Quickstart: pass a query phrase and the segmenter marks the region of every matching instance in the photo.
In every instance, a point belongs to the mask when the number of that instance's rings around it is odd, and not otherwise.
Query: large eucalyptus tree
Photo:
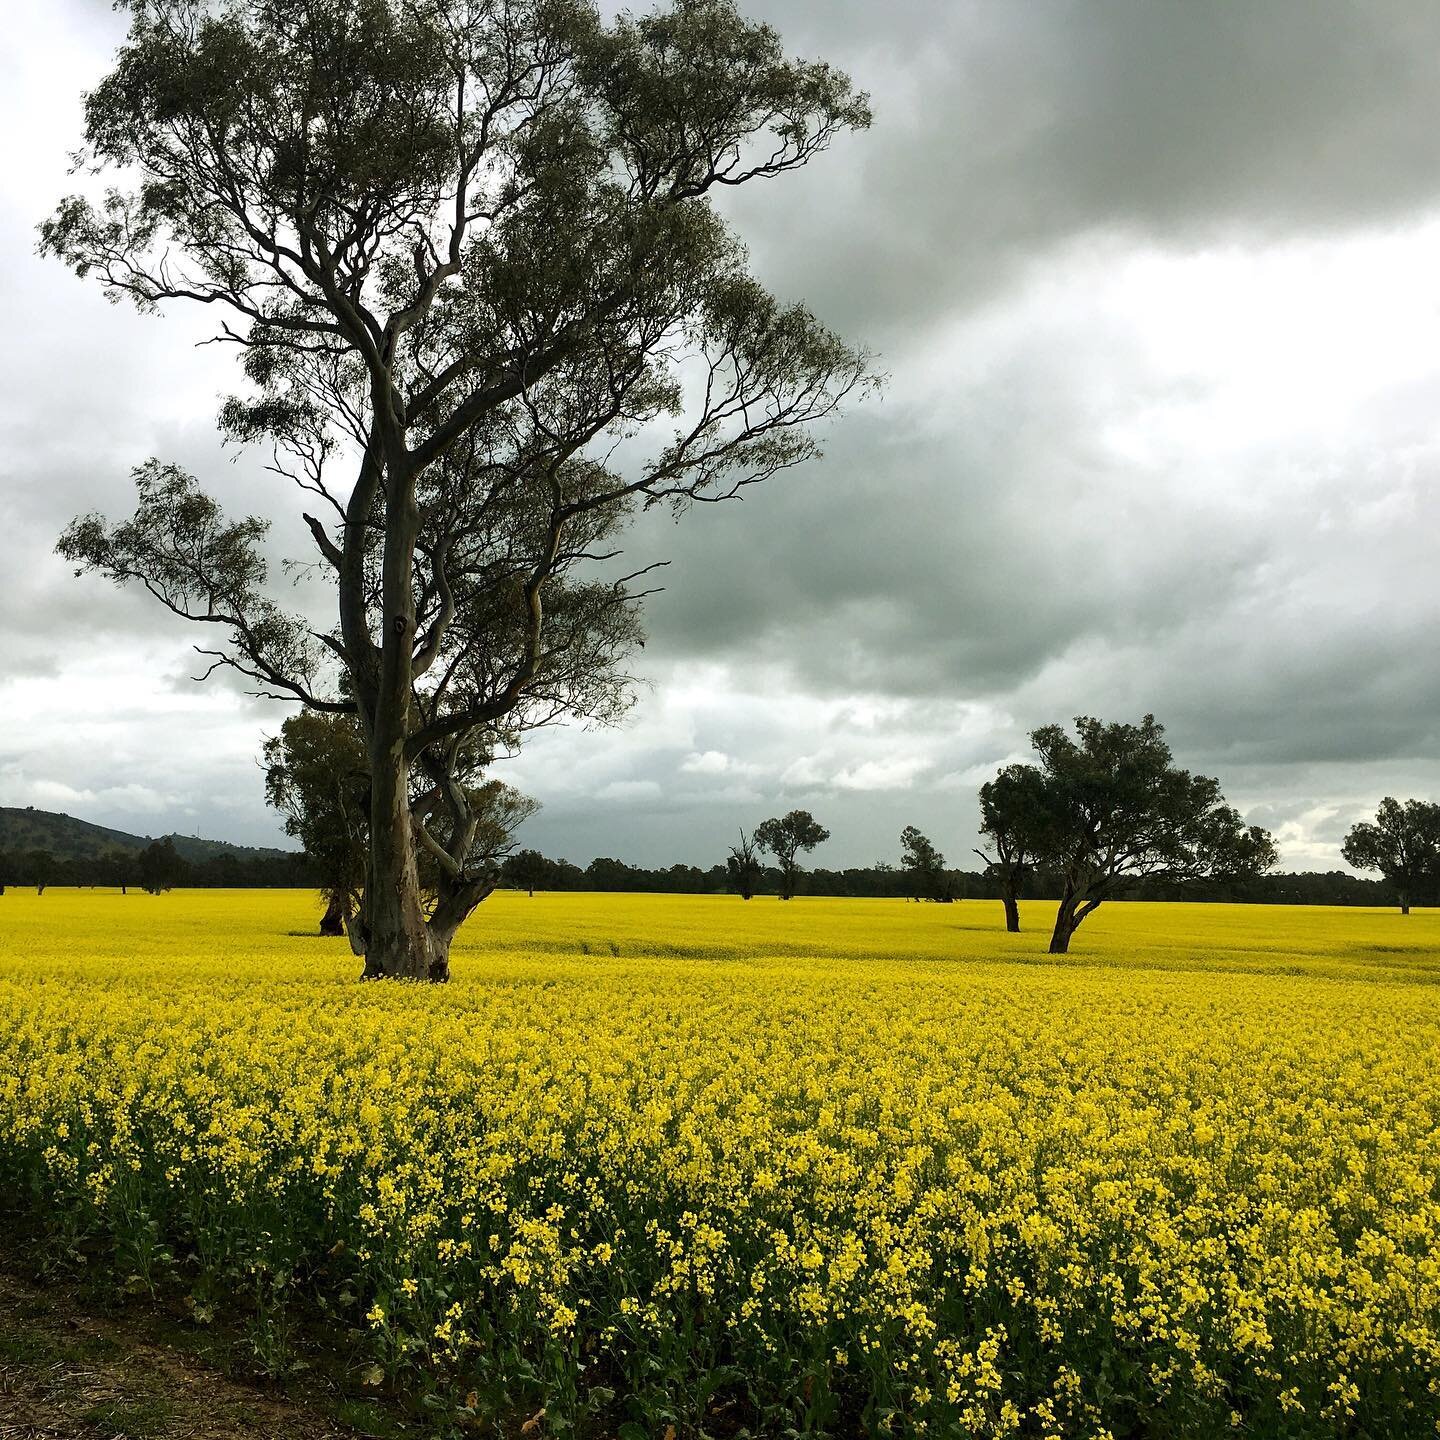
[[[83,516],[59,542],[76,566],[144,586],[178,615],[215,626],[225,638],[207,653],[271,694],[360,719],[370,768],[369,856],[357,937],[369,975],[445,978],[454,930],[495,885],[494,867],[474,862],[476,817],[462,776],[476,758],[558,717],[613,718],[625,705],[625,663],[638,641],[639,576],[601,579],[636,508],[723,499],[817,454],[813,425],[869,380],[866,360],[797,305],[782,305],[748,274],[745,252],[711,203],[717,192],[794,172],[870,115],[865,97],[828,64],[788,60],[773,29],[745,21],[728,0],[676,0],[652,14],[606,23],[590,0],[130,0],[130,33],[112,71],[87,97],[83,166],[114,179],[103,199],[69,198],[42,228],[42,248],[146,311],[185,300],[214,310],[219,338],[240,348],[247,385],[220,413],[230,438],[273,446],[276,466],[314,496],[307,526],[336,591],[336,624],[312,626],[269,595],[259,519],[228,520],[192,475],[153,459],[136,470],[138,509],[124,524]],[[430,856],[443,880],[428,903],[418,879],[417,850]]]

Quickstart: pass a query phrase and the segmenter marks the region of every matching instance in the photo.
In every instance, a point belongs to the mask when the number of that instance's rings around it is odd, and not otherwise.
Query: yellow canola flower
[[[215,1267],[367,1320],[375,1359],[402,1382],[409,1366],[466,1396],[481,1373],[542,1405],[582,1389],[590,1368],[661,1397],[693,1392],[697,1365],[736,1366],[780,1411],[829,1386],[844,1417],[892,1434],[1096,1436],[1147,1433],[1422,1434],[1440,1417],[1440,914],[1216,906],[1108,905],[1088,921],[1070,958],[1044,955],[1045,906],[1026,906],[1027,934],[1006,936],[997,905],[596,895],[495,895],[466,928],[449,987],[359,985],[348,949],[311,937],[313,897],[288,893],[13,892],[0,899],[0,1195],[63,1235],[106,1234],[121,1252]]]

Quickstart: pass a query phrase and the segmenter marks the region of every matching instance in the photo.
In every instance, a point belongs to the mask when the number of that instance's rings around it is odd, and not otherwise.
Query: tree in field
[[[1089,717],[1077,717],[1075,738],[1056,724],[1032,732],[1049,826],[1041,859],[1062,877],[1062,892],[1049,952],[1066,953],[1074,930],[1102,903],[1141,878],[1178,882],[1209,877],[1242,878],[1259,874],[1273,866],[1277,855],[1270,834],[1257,826],[1246,827],[1236,811],[1224,803],[1217,780],[1175,768],[1162,726],[1148,714],[1139,725],[1106,724]]]
[[[158,895],[173,888],[184,878],[185,862],[177,852],[172,837],[166,836],[159,840],[153,841],[140,852],[137,864],[140,884],[148,894]]]
[[[817,454],[814,425],[869,381],[868,362],[797,305],[780,305],[747,272],[745,254],[710,197],[804,167],[842,131],[868,125],[868,102],[831,66],[787,59],[773,29],[744,21],[729,0],[677,0],[652,14],[605,22],[591,0],[132,0],[130,34],[113,70],[87,97],[83,164],[117,180],[101,203],[67,198],[42,229],[42,248],[145,310],[190,300],[221,316],[216,336],[241,351],[246,391],[222,406],[221,427],[233,441],[260,443],[315,504],[305,518],[335,602],[335,624],[316,626],[270,596],[260,519],[228,519],[191,474],[154,459],[137,469],[135,515],[118,525],[93,514],[73,522],[58,547],[80,569],[143,585],[174,613],[214,628],[210,668],[232,667],[264,693],[358,720],[369,760],[370,812],[360,935],[367,974],[445,979],[453,934],[492,886],[469,865],[477,818],[461,775],[467,753],[496,753],[535,727],[568,717],[614,721],[628,702],[625,664],[639,642],[640,577],[615,578],[620,536],[637,509],[726,499]],[[421,884],[421,856],[439,871],[428,903]]]
[[[327,905],[320,927],[322,935],[349,934],[358,952],[364,953],[363,937],[359,935],[359,901],[364,882],[368,850],[369,782],[366,747],[355,717],[312,711],[293,715],[282,724],[281,734],[264,742],[267,801],[284,815],[286,832],[299,840],[319,871]],[[500,862],[510,849],[516,828],[539,810],[539,803],[497,780],[483,778],[484,756],[477,753],[455,768],[469,809],[477,821],[465,861],[471,873],[489,875],[492,887],[500,881]],[[422,890],[429,894],[443,882],[429,855],[421,853],[419,867]],[[411,793],[411,813],[421,813],[436,801],[417,788]]]
[[[267,738],[263,747],[266,802],[285,816],[285,833],[298,840],[318,871],[326,909],[319,926],[322,935],[344,935],[356,915],[365,881],[369,806],[368,756],[358,720],[352,715],[303,710],[284,721],[279,735]]]
[[[913,897],[918,900],[924,898],[938,900],[943,897],[945,890],[944,857],[927,837],[914,826],[906,826],[901,833],[902,852],[901,867],[908,876]]]
[[[543,884],[549,863],[541,853],[533,849],[525,849],[514,853],[505,863],[504,874],[511,882],[527,890],[529,896],[533,898],[536,886]]]
[[[1049,814],[1046,807],[1047,792],[1043,775],[1033,764],[1014,764],[1003,767],[995,778],[980,788],[981,833],[989,843],[989,849],[974,851],[985,864],[986,874],[998,880],[1008,933],[1018,933],[1020,929],[1019,899],[1039,857],[1044,853],[1049,833]]]
[[[1351,828],[1341,847],[1345,861],[1358,869],[1378,871],[1395,890],[1402,915],[1408,915],[1417,888],[1440,878],[1440,805],[1412,799],[1402,803],[1389,796],[1381,800],[1374,822],[1359,822]]]
[[[756,827],[752,840],[758,848],[775,855],[781,874],[781,900],[789,900],[794,896],[801,871],[797,858],[800,853],[809,851],[830,838],[830,832],[819,824],[808,811],[794,810],[782,817],[768,819]]]
[[[729,887],[747,901],[753,897],[763,873],[763,868],[757,854],[755,837],[747,836],[742,827],[738,844],[730,847],[726,865]]]
[[[123,894],[127,894],[130,886],[138,883],[138,860],[135,853],[118,847],[113,847],[101,855],[99,862],[99,872],[102,883],[120,888]]]
[[[45,889],[54,882],[58,867],[55,857],[48,850],[36,848],[28,852],[26,860],[29,882],[34,884],[38,895],[43,895]]]

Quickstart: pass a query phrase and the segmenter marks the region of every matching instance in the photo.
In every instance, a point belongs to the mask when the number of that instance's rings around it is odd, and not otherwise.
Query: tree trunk
[[[497,872],[482,877],[456,882],[446,882],[426,927],[426,936],[429,948],[429,969],[426,978],[435,983],[444,983],[450,978],[449,952],[458,929],[480,903],[492,893],[500,880]]]
[[[1020,933],[1020,916],[1017,896],[1013,887],[1007,886],[1002,891],[1002,897],[1007,933]]]
[[[1077,899],[1067,886],[1059,905],[1055,925],[1048,949],[1050,954],[1067,954],[1070,940],[1079,922],[1076,915]]]
[[[339,889],[330,892],[326,909],[319,923],[319,931],[322,936],[337,937],[346,935],[351,909],[349,896]]]
[[[415,538],[419,527],[413,476],[389,454],[382,578],[383,636],[372,723],[367,736],[371,771],[371,818],[366,897],[366,940],[364,978],[430,979],[432,955],[422,900],[409,798],[409,764],[405,750],[409,734],[415,618],[412,582]]]
[[[1074,932],[1074,924],[1069,915],[1062,911],[1057,916],[1056,922],[1048,948],[1048,954],[1067,954],[1070,939]]]
[[[1058,908],[1056,922],[1049,948],[1050,954],[1067,954],[1071,937],[1084,919],[1100,905],[1103,897],[1088,896],[1083,891],[1078,894],[1067,885]]]
[[[408,799],[408,769],[403,762],[403,738],[380,763],[373,768],[369,871],[366,899],[365,978],[430,979],[432,954],[422,899]]]
[[[1410,898],[1407,893],[1399,895],[1400,913],[1404,916],[1408,916],[1410,912]]]

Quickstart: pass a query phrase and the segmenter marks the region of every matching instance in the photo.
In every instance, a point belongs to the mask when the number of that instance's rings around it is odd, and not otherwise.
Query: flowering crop
[[[1030,934],[1006,936],[997,905],[602,895],[496,895],[462,935],[450,987],[362,986],[345,945],[290,933],[314,924],[309,895],[187,892],[158,898],[54,890],[0,899],[0,1199],[60,1254],[113,1264],[122,1283],[185,1287],[199,1316],[218,1303],[245,1309],[272,1343],[296,1317],[321,1321],[361,1376],[423,1398],[441,1424],[539,1411],[556,1432],[820,1431],[975,1436],[1435,1435],[1440,1399],[1440,914],[1218,906],[1109,905],[1086,924],[1082,952],[1057,963],[1044,955],[1046,907],[1029,905]]]

